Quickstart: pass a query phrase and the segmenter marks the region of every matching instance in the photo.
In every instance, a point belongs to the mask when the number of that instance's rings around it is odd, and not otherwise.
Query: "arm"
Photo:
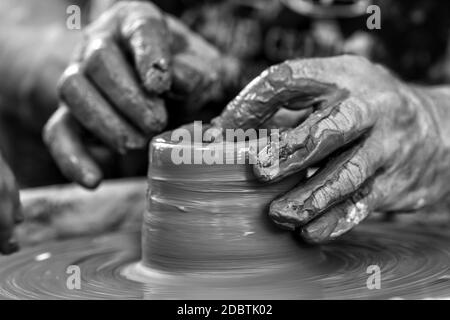
[[[6,102],[1,104],[2,112],[13,113],[25,121],[30,119],[30,125],[42,126],[42,121],[47,118],[51,111],[56,108],[56,83],[71,55],[76,40],[80,38],[80,32],[76,30],[67,30],[66,25],[66,9],[69,3],[64,1],[53,0],[41,2],[20,0],[5,0],[0,2],[0,74],[3,79],[9,79],[0,83],[0,94]],[[69,4],[78,4],[83,5],[82,1],[73,1]],[[41,120],[39,124],[34,123],[37,119]]]
[[[152,136],[164,129],[168,121],[198,112],[206,103],[221,97],[228,83],[234,79],[239,69],[236,60],[224,56],[215,48],[193,32],[177,19],[163,12],[150,2],[124,1],[114,5],[85,28],[83,37],[77,45],[77,52],[59,81],[59,107],[47,123],[43,134],[44,140],[60,169],[67,178],[89,188],[96,188],[102,180],[103,172],[100,163],[90,151],[90,145],[94,142],[122,154],[131,150],[144,149]],[[170,106],[173,111],[169,114]]]
[[[1,0],[0,5],[0,78],[0,112],[12,114],[28,125],[39,129],[48,115],[56,107],[56,82],[69,58],[73,45],[73,39],[79,37],[78,32],[71,32],[65,28],[66,11],[67,3],[58,0],[38,1],[12,0]],[[18,245],[13,230],[15,225],[22,220],[19,197],[18,188],[12,172],[0,154],[0,253],[7,254],[18,250]]]

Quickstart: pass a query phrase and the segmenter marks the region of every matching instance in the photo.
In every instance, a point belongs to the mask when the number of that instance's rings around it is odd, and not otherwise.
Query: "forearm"
[[[0,112],[13,113],[21,118],[28,117],[32,119],[36,116],[44,118],[55,108],[56,100],[56,82],[67,63],[80,32],[75,30],[67,30],[65,22],[66,17],[65,4],[61,1],[46,1],[42,2],[28,1],[5,1],[0,3],[0,75],[3,80],[0,84],[0,94],[3,101]]]

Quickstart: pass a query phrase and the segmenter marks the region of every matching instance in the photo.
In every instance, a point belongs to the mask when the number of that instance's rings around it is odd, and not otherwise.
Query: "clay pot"
[[[223,163],[209,163],[207,156],[211,155],[212,149],[218,150],[218,144],[187,141],[178,142],[172,141],[170,131],[153,139],[150,149],[148,180],[148,206],[144,218],[142,240],[142,261],[145,266],[173,271],[182,270],[227,270],[235,268],[241,269],[280,264],[280,260],[293,258],[299,251],[299,244],[291,233],[279,229],[271,222],[267,214],[270,202],[275,198],[291,189],[301,180],[302,175],[294,175],[276,183],[264,184],[258,181],[252,173],[252,167],[249,163],[249,142],[223,143]],[[180,154],[189,160],[188,153],[192,162],[177,164]],[[193,163],[196,155],[197,162]]]

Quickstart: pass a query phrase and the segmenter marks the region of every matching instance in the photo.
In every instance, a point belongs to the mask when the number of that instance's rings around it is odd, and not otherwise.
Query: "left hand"
[[[292,190],[272,202],[269,214],[276,224],[287,229],[300,231],[303,238],[311,242],[321,242],[333,239],[351,230],[375,210],[388,212],[409,211],[438,202],[449,194],[450,164],[450,133],[447,128],[450,115],[448,111],[449,91],[414,87],[401,82],[385,69],[363,58],[354,56],[339,56],[330,58],[291,60],[267,69],[241,92],[212,123],[218,128],[257,128],[271,119],[281,107],[299,110],[311,110],[304,121],[281,133],[279,142],[271,143],[259,152],[254,172],[262,181],[273,181],[311,167],[321,167],[318,171],[306,181],[302,181]]]
[[[133,150],[144,150],[152,136],[162,131],[169,121],[177,122],[197,112],[208,102],[220,98],[239,73],[239,63],[233,58],[224,56],[214,47],[185,26],[181,21],[163,12],[150,2],[134,1],[121,1],[114,5],[84,29],[84,36],[79,41],[75,56],[59,80],[60,107],[47,122],[43,132],[44,141],[57,164],[65,176],[87,188],[95,188],[102,182],[104,167],[99,158],[91,149],[108,148],[103,154],[113,151],[123,155]]]
[[[145,206],[145,193],[146,183],[145,179],[125,179],[123,180],[109,180],[94,191],[85,189],[72,184],[43,187],[24,190],[21,193],[22,206],[25,219],[24,223],[17,227],[16,234],[20,242],[24,246],[36,245],[50,241],[86,236],[98,236],[108,232],[129,230],[134,231],[139,230],[142,224],[142,210]]]

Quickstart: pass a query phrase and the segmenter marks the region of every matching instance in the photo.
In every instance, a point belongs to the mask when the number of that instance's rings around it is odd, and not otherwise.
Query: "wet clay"
[[[0,257],[0,298],[7,299],[219,299],[347,299],[450,298],[450,239],[446,230],[421,226],[412,228],[396,223],[366,222],[353,232],[326,246],[315,247],[303,252],[302,260],[297,256],[291,258],[287,256],[276,265],[267,264],[261,261],[258,269],[191,272],[172,272],[149,268],[137,262],[140,258],[140,233],[118,233],[95,237],[88,237],[48,243],[37,247],[26,249],[10,257]],[[74,265],[80,267],[81,285],[79,291],[67,288],[67,268]],[[372,265],[379,265],[381,274],[381,288],[370,290],[367,286],[368,277],[367,268]],[[310,262],[308,268],[304,264],[305,260]]]
[[[178,144],[170,141],[170,136],[166,134],[153,139],[150,155],[148,201],[141,233],[124,231],[98,236],[82,237],[70,240],[49,242],[40,246],[26,249],[12,257],[0,257],[0,298],[40,299],[46,298],[109,299],[286,299],[431,298],[450,298],[450,238],[446,228],[419,226],[408,226],[394,222],[367,221],[354,231],[327,245],[311,246],[304,244],[289,232],[278,229],[267,217],[267,207],[271,200],[294,186],[303,177],[294,176],[270,185],[262,185],[255,180],[248,164],[174,164],[171,155]],[[68,268],[78,266],[81,278],[80,289],[68,288]],[[375,290],[368,287],[370,266],[378,266],[381,276],[381,287]],[[242,146],[235,146],[225,153],[242,160],[247,152],[237,152]],[[206,145],[188,145],[180,146],[190,151],[209,149]]]
[[[203,158],[212,149],[211,145],[199,143],[172,142],[168,133],[157,138],[152,142],[150,151],[148,207],[144,216],[143,231],[142,256],[143,265],[175,271],[186,270],[223,270],[253,268],[263,265],[271,264],[275,266],[287,257],[297,256],[301,259],[301,250],[291,234],[276,228],[267,215],[270,202],[277,196],[290,190],[302,179],[302,175],[294,175],[277,183],[265,184],[258,182],[252,172],[248,152],[250,144],[240,143],[224,144],[223,164],[210,164]],[[192,163],[197,156],[197,164],[191,163],[174,164],[175,156],[184,152],[191,154]]]

